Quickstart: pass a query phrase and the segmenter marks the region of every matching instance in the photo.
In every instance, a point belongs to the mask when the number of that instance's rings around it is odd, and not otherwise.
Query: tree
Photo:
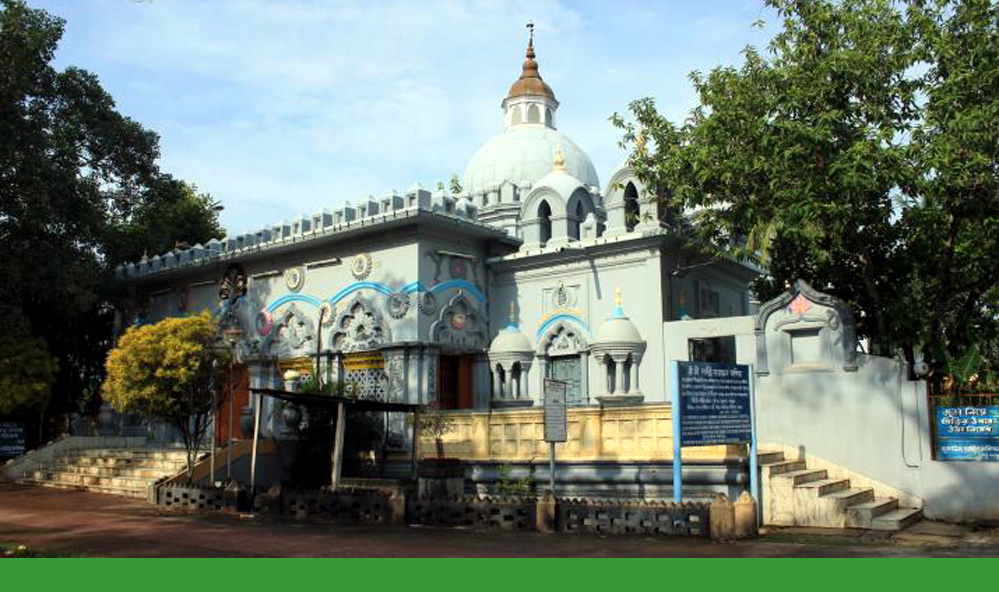
[[[175,241],[202,242],[221,235],[216,202],[158,170],[158,135],[116,111],[114,102],[93,74],[73,66],[59,72],[51,64],[65,22],[16,0],[0,0],[0,253],[0,312],[7,321],[27,326],[27,333],[42,339],[58,364],[52,407],[63,412],[76,408],[75,400],[100,390],[105,355],[111,345],[114,304],[113,267],[122,262],[173,248]]]
[[[986,0],[897,2],[890,0],[766,0],[782,22],[765,55],[750,46],[743,51],[743,64],[690,75],[699,101],[686,120],[676,124],[658,113],[651,98],[631,103],[632,122],[616,114],[612,119],[624,132],[623,144],[633,148],[630,160],[650,189],[650,198],[662,201],[667,211],[685,213],[673,219],[673,229],[707,256],[746,257],[766,268],[753,287],[760,299],[770,299],[800,277],[846,300],[858,317],[858,331],[882,354],[901,346],[911,360],[917,347],[928,353],[941,346],[956,354],[976,340],[995,339],[999,237],[999,143],[999,47],[997,7]]]
[[[22,417],[37,414],[44,410],[48,403],[51,393],[51,386],[57,369],[55,361],[49,355],[43,340],[15,333],[0,335],[0,417]]]
[[[199,316],[166,319],[154,324],[129,328],[107,357],[106,376],[102,390],[104,396],[118,412],[134,412],[171,422],[181,432],[187,452],[188,479],[191,477],[198,450],[205,434],[213,402],[213,390],[227,361],[226,350],[221,339],[218,326],[205,311]]]

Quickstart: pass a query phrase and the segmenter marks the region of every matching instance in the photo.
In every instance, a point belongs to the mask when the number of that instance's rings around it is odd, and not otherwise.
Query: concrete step
[[[896,531],[901,530],[919,521],[922,517],[922,510],[917,508],[898,508],[879,515],[871,521],[871,529],[878,530]]]
[[[895,498],[885,497],[881,497],[862,503],[850,505],[846,510],[847,514],[846,526],[854,528],[863,528],[868,529],[872,528],[872,521],[879,516],[898,508],[898,500]]]
[[[69,484],[45,481],[38,481],[30,479],[21,479],[16,483],[27,485],[64,490],[84,491],[135,498],[144,499],[148,497],[148,488],[120,488],[93,486],[81,486]]]
[[[34,471],[25,477],[29,479],[40,482],[48,482],[83,487],[119,488],[128,489],[143,489],[157,479],[153,478],[103,477],[64,472],[42,471]]]
[[[805,461],[797,460],[782,460],[771,463],[762,465],[762,469],[767,476],[774,477],[796,471],[801,471],[807,468]]]
[[[54,471],[62,473],[72,473],[82,475],[105,477],[114,477],[148,479],[157,479],[161,477],[175,475],[177,471],[166,468],[142,468],[111,466],[113,467],[91,466],[79,466],[68,464],[58,464],[52,467],[46,467],[46,470]]]
[[[802,485],[807,483],[826,479],[828,475],[827,470],[799,469],[776,475],[777,478],[782,481],[789,481],[792,486]]]
[[[850,485],[849,479],[823,478],[795,485],[796,494],[799,492],[806,496],[810,495],[814,499],[831,493],[848,489]]]
[[[61,456],[56,459],[56,462],[67,464],[102,466],[166,466],[171,467],[186,466],[186,459],[169,459],[136,457],[130,458],[103,457],[97,456]]]
[[[72,459],[59,458],[44,467],[53,470],[85,473],[90,474],[104,474],[110,472],[150,471],[160,474],[175,474],[182,471],[186,468],[186,464],[168,461],[119,462],[115,463],[76,462]]]
[[[130,448],[130,449],[101,448],[99,449],[79,449],[68,451],[66,456],[73,457],[94,457],[101,458],[134,459],[177,460],[186,460],[186,451],[181,449]]]
[[[759,465],[765,465],[782,461],[784,460],[784,453],[779,451],[769,451],[767,452],[759,452],[757,456]]]

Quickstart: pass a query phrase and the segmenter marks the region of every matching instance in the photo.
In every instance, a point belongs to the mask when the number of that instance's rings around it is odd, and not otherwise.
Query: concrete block
[[[738,499],[734,504],[735,536],[738,538],[746,538],[758,536],[758,516],[756,500],[747,491],[743,491]]]
[[[552,533],[556,532],[557,528],[556,518],[557,514],[557,498],[549,491],[537,500],[536,524],[538,532],[547,533]]]
[[[710,537],[714,540],[729,540],[734,539],[736,535],[735,522],[735,511],[734,506],[728,499],[724,493],[718,493],[709,508]]]

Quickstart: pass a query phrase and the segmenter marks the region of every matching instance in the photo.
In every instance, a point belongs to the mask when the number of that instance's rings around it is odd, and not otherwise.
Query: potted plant
[[[455,418],[441,409],[434,403],[423,408],[416,418],[418,430],[422,439],[433,439],[436,456],[422,458],[419,465],[418,480],[419,494],[421,498],[435,497],[440,498],[450,498],[460,496],[464,490],[464,472],[460,459],[445,457],[443,437],[456,429]]]

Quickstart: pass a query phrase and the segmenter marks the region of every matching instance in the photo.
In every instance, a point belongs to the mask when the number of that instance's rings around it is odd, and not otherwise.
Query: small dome
[[[621,291],[618,287],[615,291],[615,307],[611,317],[605,320],[598,332],[594,344],[621,344],[626,343],[645,344],[636,326],[625,314],[622,307]]]
[[[539,188],[545,187],[553,190],[565,199],[568,199],[575,191],[581,187],[588,190],[583,182],[566,172],[554,171],[542,178],[532,187],[532,191]]]
[[[472,157],[465,171],[465,189],[473,195],[494,189],[506,181],[519,185],[524,182],[534,184],[551,172],[553,160],[557,150],[561,148],[565,162],[564,166],[567,174],[587,186],[599,187],[599,182],[595,168],[587,154],[565,135],[549,127],[538,125],[514,126],[488,141]]]
[[[489,354],[514,353],[533,353],[533,348],[528,339],[520,330],[516,325],[512,324],[501,330],[491,344],[489,350]]]
[[[613,316],[605,321],[599,329],[595,343],[643,343],[644,341],[633,322],[627,317],[623,316],[619,317]]]

